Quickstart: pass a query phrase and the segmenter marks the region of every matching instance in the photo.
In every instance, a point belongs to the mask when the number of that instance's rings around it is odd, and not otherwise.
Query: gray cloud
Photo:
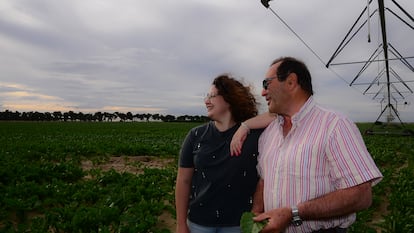
[[[271,60],[283,55],[293,55],[305,61],[313,73],[316,96],[321,103],[347,114],[357,121],[374,121],[381,109],[381,104],[362,94],[365,87],[348,85],[362,66],[331,66],[330,71],[268,10],[257,1],[211,1],[187,0],[175,1],[145,0],[97,1],[89,0],[59,1],[47,0],[25,1],[6,0],[0,3],[0,79],[0,103],[3,108],[24,111],[53,108],[72,109],[81,111],[116,110],[139,112],[151,111],[166,114],[206,114],[202,98],[214,77],[222,73],[231,73],[256,87],[256,93],[260,95],[260,83]],[[316,0],[311,3],[300,1],[272,1],[271,6],[317,53],[326,63],[367,2],[355,1],[338,2],[323,0]],[[338,57],[338,62],[367,59],[381,41],[378,32],[378,22],[375,17],[371,22],[372,43],[367,43],[367,29],[363,29]],[[413,30],[388,13],[389,21],[387,25],[389,40],[405,56],[413,56],[414,46],[411,41]],[[414,121],[414,104],[399,106],[403,120]],[[393,63],[393,68],[405,80],[414,80],[413,73],[402,65]],[[378,66],[371,65],[368,73],[361,78],[361,82],[370,82],[378,72]],[[414,10],[414,2],[407,0],[399,0],[400,5],[412,14]],[[399,12],[391,2],[386,2],[389,8]],[[407,95],[405,102],[412,103],[412,95]],[[372,12],[377,5],[373,3]]]

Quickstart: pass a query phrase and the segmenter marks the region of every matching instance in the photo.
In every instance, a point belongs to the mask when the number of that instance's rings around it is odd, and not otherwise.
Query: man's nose
[[[267,94],[268,92],[269,91],[263,88],[261,94],[264,98]]]

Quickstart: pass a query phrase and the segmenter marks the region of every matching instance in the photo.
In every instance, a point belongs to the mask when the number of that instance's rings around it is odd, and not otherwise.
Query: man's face
[[[277,70],[280,64],[280,62],[271,66],[267,72],[265,78],[262,93],[262,95],[266,100],[268,104],[269,112],[279,114],[284,114],[285,112],[286,106],[289,100],[288,95],[286,88],[286,81],[279,81],[277,77]]]

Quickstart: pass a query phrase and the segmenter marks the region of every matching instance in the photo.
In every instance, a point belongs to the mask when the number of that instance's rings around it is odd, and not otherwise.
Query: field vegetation
[[[160,216],[166,214],[174,220],[174,200],[173,195],[179,150],[182,142],[189,129],[201,123],[131,122],[0,122],[0,232],[174,232],[173,228],[164,227],[160,222]],[[358,214],[358,220],[348,232],[414,232],[414,137],[372,135],[363,137],[368,148],[385,177],[373,190],[374,198],[372,207]],[[127,166],[134,169],[121,170],[100,166],[118,158],[156,158],[160,161],[171,161],[160,166],[147,166],[144,160],[126,160]],[[369,125],[360,124],[360,128],[363,132]],[[91,165],[86,169],[85,164]],[[414,125],[409,125],[412,130]]]

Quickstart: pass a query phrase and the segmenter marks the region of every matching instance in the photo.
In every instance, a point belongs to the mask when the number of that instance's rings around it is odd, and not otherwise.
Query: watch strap
[[[302,225],[302,220],[299,215],[299,211],[297,206],[296,205],[291,207],[292,211],[292,222],[294,226],[298,226]]]

